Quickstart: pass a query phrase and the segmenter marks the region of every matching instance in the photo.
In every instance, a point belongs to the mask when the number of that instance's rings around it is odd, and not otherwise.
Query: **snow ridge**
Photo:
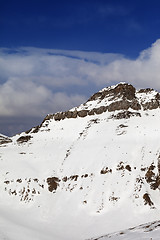
[[[160,94],[152,89],[142,89],[137,91],[132,85],[125,83],[121,83],[114,86],[102,89],[102,90],[90,97],[88,101],[86,103],[82,104],[78,107],[72,108],[71,110],[64,112],[59,112],[55,114],[48,114],[44,120],[54,119],[53,118],[57,121],[63,120],[66,118],[73,118],[91,116],[91,115],[100,114],[107,111],[109,112],[113,112],[117,110],[133,110],[131,111],[136,110],[137,111],[143,109],[141,110],[155,109],[160,107]]]

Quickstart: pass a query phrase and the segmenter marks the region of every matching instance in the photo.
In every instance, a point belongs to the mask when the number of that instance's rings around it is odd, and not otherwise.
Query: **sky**
[[[93,94],[103,88],[121,82],[128,82],[138,88],[143,88],[150,87],[160,91],[160,16],[159,12],[160,6],[159,0],[87,0],[83,1],[61,0],[57,1],[53,0],[0,0],[0,133],[10,136],[27,130],[34,126],[38,125],[48,113],[54,113],[58,111],[65,111],[84,102]]]

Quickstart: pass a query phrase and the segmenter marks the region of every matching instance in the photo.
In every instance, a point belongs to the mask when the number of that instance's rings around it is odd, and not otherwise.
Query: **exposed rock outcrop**
[[[137,111],[142,109],[145,110],[149,110],[158,108],[160,105],[160,95],[158,92],[154,97],[153,95],[153,99],[148,102],[143,103],[143,100],[142,102],[137,98],[136,94],[136,90],[132,85],[125,83],[121,83],[116,86],[107,88],[97,93],[90,97],[88,101],[84,104],[85,108],[85,109],[78,110],[78,107],[77,109],[73,111],[61,112],[51,116],[51,118],[53,118],[57,121],[67,118],[85,117],[88,115],[100,114],[107,111],[112,112],[116,111],[117,110],[127,110],[132,109]],[[148,94],[152,92],[154,90],[149,88],[147,89],[142,89],[137,92],[138,93]],[[88,104],[93,101],[97,101],[97,107],[91,108],[86,109],[87,104]],[[108,99],[108,103],[103,106],[98,107],[98,105],[103,99]],[[140,116],[140,114],[134,114],[135,117],[135,115]]]
[[[22,136],[19,138],[17,140],[18,143],[24,143],[28,142],[31,138],[31,136],[29,135],[25,135],[27,136]]]
[[[8,137],[7,137],[0,135],[0,145],[3,144],[7,144],[11,142],[13,141]]]
[[[137,91],[132,85],[125,83],[120,83],[118,85],[106,88],[96,93],[88,99],[88,101],[79,107],[68,111],[62,112],[58,112],[54,114],[48,114],[44,119],[42,123],[36,127],[26,132],[27,134],[30,132],[34,133],[38,132],[41,127],[48,121],[52,119],[56,121],[60,121],[61,120],[80,117],[81,118],[97,114],[101,114],[107,111],[109,112],[122,111],[115,116],[113,113],[114,118],[129,118],[132,116],[142,116],[138,111],[141,110],[150,110],[155,109],[160,107],[160,94],[152,89],[149,88],[145,89],[141,89]],[[132,112],[132,110],[136,111],[137,112]]]
[[[55,177],[49,177],[51,178],[47,178],[48,188],[49,191],[52,192],[56,190],[59,185],[58,183],[60,182],[59,178]]]
[[[106,90],[102,91],[99,92],[94,94],[94,95],[90,97],[88,101],[93,101],[98,99],[102,100],[107,97],[111,97],[111,96],[113,97],[112,101],[114,98],[118,98],[123,97],[121,98],[131,100],[135,98],[135,91],[136,91],[134,87],[132,85],[128,84],[123,84],[122,83],[118,84],[115,88],[107,88]]]
[[[114,114],[110,117],[112,118],[119,119],[123,119],[123,118],[127,119],[133,116],[140,117],[141,117],[141,114],[138,112],[123,111],[116,114]]]

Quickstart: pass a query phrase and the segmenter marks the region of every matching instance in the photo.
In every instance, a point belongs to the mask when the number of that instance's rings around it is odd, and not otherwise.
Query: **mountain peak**
[[[125,83],[119,83],[119,84],[109,87],[105,88],[91,96],[86,103],[82,104],[78,107],[72,108],[71,110],[64,112],[60,112],[53,114],[47,115],[47,116],[44,120],[48,120],[53,118],[57,121],[62,120],[66,118],[70,118],[85,117],[88,115],[102,114],[102,113],[107,111],[110,112],[125,110],[127,110],[126,111],[130,109],[131,111],[136,110],[136,111],[143,110],[149,110],[158,108],[160,105],[160,94],[154,90],[149,88],[145,89],[136,90],[131,84]]]
[[[115,113],[110,116],[116,118],[129,118],[132,116],[141,116],[141,111],[152,110],[160,107],[160,94],[153,89],[149,88],[144,89],[136,90],[136,88],[130,84],[124,82],[120,82],[119,84],[107,87],[94,94],[84,103],[77,107],[75,107],[67,111],[63,112],[58,112],[54,114],[48,114],[44,119],[42,123],[36,127],[26,132],[27,134],[31,131],[34,133],[38,132],[41,127],[45,125],[47,121],[54,119],[56,121],[73,118],[78,118],[78,117],[82,118],[87,116],[98,115],[106,112]],[[116,116],[115,114],[116,111]]]
[[[136,90],[132,85],[124,82],[120,83],[116,85],[114,85],[110,87],[105,88],[98,92],[102,94],[102,98],[104,97],[108,97],[109,95],[121,98],[122,97],[124,99],[133,100],[131,99],[135,98],[135,94]],[[94,98],[93,96],[97,95],[95,94],[90,98]]]

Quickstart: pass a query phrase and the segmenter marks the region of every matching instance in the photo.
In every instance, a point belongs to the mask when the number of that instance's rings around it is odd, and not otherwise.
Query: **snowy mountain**
[[[0,199],[0,239],[15,240],[40,240],[101,239],[100,236],[105,236],[102,239],[107,239],[107,234],[120,231],[153,221],[157,222],[160,218],[160,130],[159,126],[160,112],[160,94],[152,89],[145,89],[137,90],[131,85],[123,83],[114,86],[105,88],[95,94],[85,103],[68,111],[47,115],[40,125],[11,138],[0,135],[0,188],[1,192]],[[114,233],[111,239],[125,239],[123,238],[114,238]]]

